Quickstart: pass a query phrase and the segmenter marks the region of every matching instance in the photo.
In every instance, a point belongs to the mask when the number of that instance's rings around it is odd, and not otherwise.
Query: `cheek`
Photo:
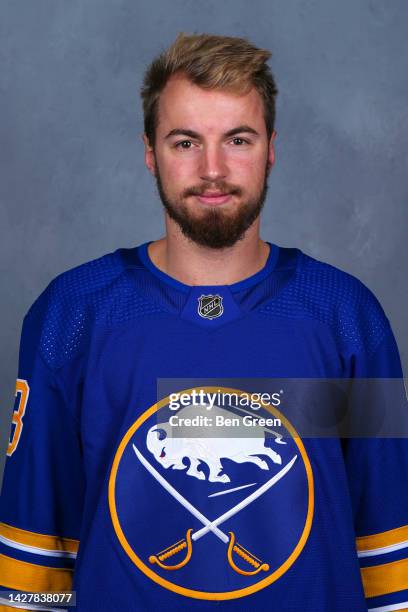
[[[266,162],[265,156],[255,156],[245,158],[236,156],[229,165],[231,172],[231,178],[242,185],[246,185],[250,188],[253,184],[254,189],[257,183],[263,181],[265,172]]]
[[[186,156],[182,159],[171,155],[158,158],[159,168],[162,179],[162,181],[167,183],[170,188],[177,189],[177,185],[185,186],[186,183],[190,183],[195,174],[196,166],[196,161],[190,156]]]

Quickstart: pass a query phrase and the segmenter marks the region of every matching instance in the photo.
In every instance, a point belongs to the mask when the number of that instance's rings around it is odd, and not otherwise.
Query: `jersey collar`
[[[253,275],[245,279],[229,285],[216,285],[217,289],[228,288],[233,293],[249,288],[265,279],[274,269],[278,258],[279,248],[277,245],[267,242],[270,248],[267,260],[263,268]],[[138,254],[141,261],[148,270],[162,281],[176,289],[185,293],[191,293],[193,286],[181,282],[162,271],[152,262],[148,253],[148,246],[154,241],[149,241],[138,246]],[[200,289],[213,289],[215,286],[199,285]]]

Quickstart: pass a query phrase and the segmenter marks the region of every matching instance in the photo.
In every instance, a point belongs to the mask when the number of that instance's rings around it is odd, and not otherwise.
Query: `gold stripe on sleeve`
[[[366,598],[379,596],[403,590],[408,588],[408,558],[396,561],[370,567],[361,568],[361,574]]]
[[[43,566],[22,561],[0,554],[0,568],[1,584],[3,588],[33,592],[48,591],[67,591],[71,590],[72,582],[73,569],[67,568],[58,568]]]
[[[376,534],[358,537],[356,538],[357,550],[359,552],[376,549],[399,544],[408,541],[408,525]]]
[[[24,530],[4,523],[0,523],[0,535],[17,543],[47,550],[77,553],[80,541],[74,539],[50,535],[46,535]]]

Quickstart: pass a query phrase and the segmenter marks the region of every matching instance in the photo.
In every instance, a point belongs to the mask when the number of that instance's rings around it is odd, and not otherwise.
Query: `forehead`
[[[176,75],[171,77],[160,95],[158,106],[158,125],[157,130],[160,132],[183,127],[202,133],[212,133],[224,132],[237,126],[243,124],[249,125],[261,132],[265,129],[263,100],[258,92],[254,87],[245,95],[239,95],[222,90],[214,89],[204,89],[192,83],[185,77]]]

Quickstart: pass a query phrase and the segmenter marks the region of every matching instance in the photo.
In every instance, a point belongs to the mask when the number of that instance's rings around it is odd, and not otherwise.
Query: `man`
[[[58,276],[37,299],[24,319],[13,422],[0,506],[2,587],[17,591],[75,591],[79,611],[204,610],[214,609],[334,612],[408,609],[408,457],[406,440],[298,436],[290,408],[300,406],[301,417],[312,404],[294,380],[402,378],[400,360],[390,325],[375,297],[358,280],[295,249],[282,248],[260,239],[260,213],[267,193],[267,179],[274,162],[276,84],[266,62],[270,54],[241,39],[208,35],[181,36],[150,65],[143,86],[145,163],[156,180],[165,211],[166,237],[132,248],[118,250]],[[3,610],[18,604],[3,598]],[[331,409],[330,401],[324,406],[327,419]]]

